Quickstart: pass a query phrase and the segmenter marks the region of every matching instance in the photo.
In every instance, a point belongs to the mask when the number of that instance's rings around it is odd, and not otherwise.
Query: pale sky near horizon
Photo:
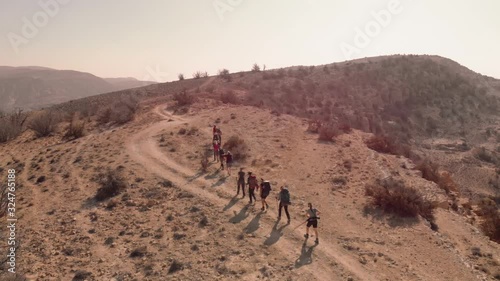
[[[500,0],[469,1],[465,0],[369,0],[142,0],[0,0],[0,65],[19,66],[33,65],[89,72],[101,77],[134,77],[140,79],[167,81],[176,80],[179,72],[189,78],[198,70],[215,74],[218,69],[226,68],[233,72],[249,70],[255,62],[270,69],[295,65],[318,65],[358,58],[396,54],[429,54],[447,57],[479,73],[500,79]],[[341,49],[350,46],[353,53],[349,56]],[[40,3],[52,3],[45,10]],[[361,30],[366,35],[359,35],[357,29]],[[380,15],[378,21],[374,13]]]

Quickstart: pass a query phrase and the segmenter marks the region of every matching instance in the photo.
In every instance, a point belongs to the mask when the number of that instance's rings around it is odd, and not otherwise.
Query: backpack
[[[250,177],[249,178],[248,183],[250,188],[256,188],[254,187],[258,186],[257,180],[255,176],[253,175]]]
[[[263,195],[267,196],[270,192],[271,190],[271,186],[269,182],[268,181],[264,181],[262,187],[262,191]]]
[[[282,202],[287,204],[291,204],[290,199],[290,194],[288,190],[287,189],[283,189],[282,191],[281,198],[280,198]]]
[[[229,151],[228,154],[226,156],[226,160],[227,162],[231,162],[232,160],[232,155]]]
[[[263,184],[263,189],[266,190],[271,191],[271,185],[269,181],[264,181]]]

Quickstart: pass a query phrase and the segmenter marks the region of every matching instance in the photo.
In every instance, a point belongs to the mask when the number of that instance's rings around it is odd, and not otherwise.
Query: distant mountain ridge
[[[82,72],[71,70],[58,70],[44,67],[34,66],[18,67],[4,66],[0,66],[0,98],[2,102],[0,105],[0,111],[10,111],[16,108],[20,108],[28,110],[44,107],[76,99],[104,93],[145,86],[156,83],[149,81],[140,81],[134,78],[101,78],[89,73]]]

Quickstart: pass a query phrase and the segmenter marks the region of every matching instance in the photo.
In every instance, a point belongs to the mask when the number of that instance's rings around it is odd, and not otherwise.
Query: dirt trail
[[[155,113],[167,119],[152,125],[134,135],[126,144],[127,151],[132,159],[139,163],[150,172],[169,180],[182,189],[207,200],[219,207],[228,217],[232,216],[230,208],[223,208],[228,205],[227,198],[220,197],[215,191],[209,191],[208,187],[214,184],[190,169],[182,166],[163,155],[155,141],[154,136],[159,134],[164,128],[187,122],[188,120],[173,116],[163,111],[164,105],[160,105],[153,109]],[[341,247],[330,244],[325,237],[319,246],[314,249],[315,261],[307,266],[301,266],[297,271],[305,271],[319,280],[335,280],[342,275],[353,275],[362,280],[377,280],[376,276],[366,271],[355,258],[344,253]],[[303,228],[296,229],[293,233],[291,230],[297,222],[296,222],[283,232],[287,235],[271,246],[279,251],[285,256],[296,256],[297,250],[301,249],[303,240],[302,235]],[[274,219],[277,215],[273,209],[262,217],[260,222],[261,226],[255,233],[260,237],[269,237],[268,231],[272,229],[275,223]],[[216,191],[227,194],[229,199],[233,196],[224,190],[225,183]],[[245,204],[240,200],[231,207],[239,206],[243,208]],[[244,220],[251,220],[251,216]]]

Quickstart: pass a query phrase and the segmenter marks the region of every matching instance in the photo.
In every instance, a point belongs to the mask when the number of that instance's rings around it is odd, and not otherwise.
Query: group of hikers
[[[216,161],[221,163],[220,169],[224,171],[224,163],[226,163],[226,167],[227,169],[228,175],[231,175],[231,169],[233,161],[233,157],[230,151],[225,152],[223,148],[222,147],[222,134],[221,130],[214,125],[213,128],[213,143],[214,161]]]
[[[239,169],[237,181],[237,192],[236,196],[240,194],[240,188],[242,193],[242,199],[246,196],[245,192],[246,186],[248,186],[249,204],[253,204],[257,203],[257,199],[255,193],[260,191],[261,205],[262,203],[261,211],[263,212],[269,210],[269,203],[266,201],[271,192],[271,184],[268,180],[260,179],[260,185],[256,177],[252,172],[248,171],[246,181],[245,176],[244,168]],[[228,175],[231,175],[231,168],[233,161],[233,157],[230,151],[224,151],[222,147],[222,131],[214,125],[213,128],[213,139],[214,161],[221,162],[220,170],[224,170],[224,163],[225,161]],[[276,198],[279,203],[278,208],[278,216],[277,220],[280,221],[281,219],[282,210],[284,209],[287,219],[287,224],[290,224],[290,216],[288,206],[291,205],[290,194],[287,186],[281,186]],[[302,223],[306,223],[306,233],[304,236],[307,240],[309,237],[309,230],[312,225],[315,233],[315,243],[318,244],[319,242],[317,227],[320,213],[317,209],[313,208],[312,204],[308,202],[308,209],[306,212],[307,220]]]

